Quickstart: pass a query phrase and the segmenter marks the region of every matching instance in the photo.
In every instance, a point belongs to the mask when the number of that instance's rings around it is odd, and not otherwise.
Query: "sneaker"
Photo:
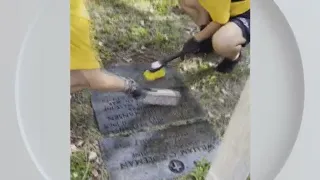
[[[227,58],[223,59],[223,61],[217,65],[219,66],[216,67],[216,71],[222,73],[231,73],[235,67],[241,59],[241,53],[239,57],[239,58],[235,60],[231,60]]]

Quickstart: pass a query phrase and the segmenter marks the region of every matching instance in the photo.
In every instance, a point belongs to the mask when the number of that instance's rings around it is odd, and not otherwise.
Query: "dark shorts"
[[[250,10],[249,10],[244,13],[237,16],[233,17],[230,18],[230,22],[232,22],[236,24],[242,31],[243,37],[247,40],[245,41],[247,42],[242,45],[243,47],[250,43]]]
[[[250,10],[249,10],[245,12],[244,13],[237,16],[231,17],[229,22],[233,22],[234,23],[242,30],[242,34],[246,41],[242,46],[244,47],[248,44],[250,43]],[[213,48],[212,46],[212,42],[211,38],[204,40],[201,45],[200,52],[208,53],[212,52]],[[200,30],[204,28],[207,25],[200,27]]]

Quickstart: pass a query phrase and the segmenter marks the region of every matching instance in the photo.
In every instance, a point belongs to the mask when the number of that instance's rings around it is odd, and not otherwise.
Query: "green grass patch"
[[[206,161],[207,160],[203,160],[196,163],[196,166],[192,172],[187,175],[180,178],[179,180],[205,180],[211,165],[210,162]],[[247,180],[250,180],[250,174],[247,178]]]
[[[205,178],[210,168],[210,163],[208,161],[204,160],[197,162],[196,165],[195,169],[189,174],[181,178],[180,180],[205,180]]]
[[[70,160],[71,160],[70,168],[71,172],[71,180],[87,180],[92,176],[91,173],[93,167],[91,163],[89,161],[85,152],[83,151],[80,151],[72,153]]]
[[[178,5],[178,1],[176,0],[154,0],[152,1],[151,2],[151,3],[154,8],[160,15],[164,15],[168,14],[172,7]]]
[[[143,46],[149,49],[157,50],[167,52],[175,51],[179,50],[182,45],[184,40],[181,37],[183,30],[181,26],[181,20],[178,16],[167,18],[170,13],[170,9],[176,5],[177,5],[177,0],[156,0],[152,1],[148,0],[121,0],[117,1],[109,0],[97,0],[88,4],[90,11],[90,15],[92,19],[94,27],[93,28],[94,40],[100,56],[103,61],[112,59],[112,54],[121,51],[135,51]]]
[[[133,25],[130,29],[131,37],[134,39],[132,40],[138,41],[144,38],[147,38],[149,34],[148,30],[145,28],[137,25]]]

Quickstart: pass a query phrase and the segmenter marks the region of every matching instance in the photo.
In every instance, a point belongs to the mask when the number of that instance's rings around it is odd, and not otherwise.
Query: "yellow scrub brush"
[[[179,52],[177,53],[172,55],[165,58],[161,60],[156,61],[151,64],[151,68],[143,73],[144,77],[147,81],[152,81],[165,77],[166,72],[165,71],[165,66],[170,62],[179,57],[183,57],[184,52]]]

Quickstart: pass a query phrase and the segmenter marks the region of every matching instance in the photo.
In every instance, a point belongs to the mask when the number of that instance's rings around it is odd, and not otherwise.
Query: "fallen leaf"
[[[144,26],[145,24],[145,23],[142,19],[140,22],[141,26]]]
[[[73,173],[72,175],[75,179],[76,177],[77,179],[78,175],[77,173]]]
[[[78,151],[78,147],[77,149],[76,145],[72,144],[70,145],[71,151],[71,152],[75,152]]]
[[[93,151],[92,150],[89,154],[88,160],[89,159],[91,161],[95,160],[97,157],[97,153]]]
[[[132,58],[124,58],[122,59],[129,63],[132,62]]]
[[[217,94],[218,93],[220,89],[218,88],[220,87],[216,86],[215,85],[214,90]]]
[[[208,62],[208,64],[211,68],[212,67],[216,64],[212,62]]]
[[[168,36],[166,35],[168,34],[164,34],[164,38],[167,42],[169,40]]]
[[[102,164],[102,162],[98,157],[96,160],[97,165],[98,164]]]
[[[226,102],[223,100],[225,99],[220,98],[219,97],[219,101],[222,103]]]
[[[98,171],[95,169],[92,170],[92,174],[94,177],[98,177],[99,175]]]
[[[212,118],[215,116],[210,112],[208,112],[209,117]]]
[[[228,93],[225,89],[221,89],[221,92],[225,95],[229,94]]]
[[[84,143],[85,142],[81,140],[79,141],[78,141],[76,145],[77,147],[81,147]]]

